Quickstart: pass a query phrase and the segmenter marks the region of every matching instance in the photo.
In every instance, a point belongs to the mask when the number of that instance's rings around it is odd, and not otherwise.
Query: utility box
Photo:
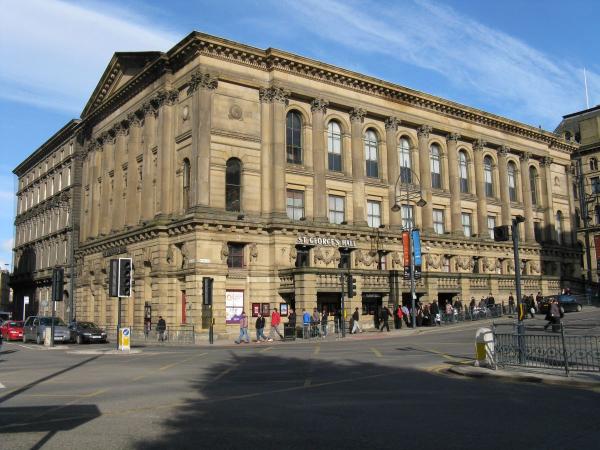
[[[479,328],[476,332],[476,359],[475,366],[480,367],[494,367],[495,356],[494,353],[494,339],[492,330],[488,328]]]

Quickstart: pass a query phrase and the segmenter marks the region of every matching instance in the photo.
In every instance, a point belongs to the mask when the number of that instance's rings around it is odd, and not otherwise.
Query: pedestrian
[[[512,292],[510,292],[508,300],[509,308],[509,314],[513,314],[515,310],[515,300],[513,295]]]
[[[320,317],[317,308],[314,308],[311,320],[312,335],[317,337],[317,334],[320,338],[321,335],[319,327],[320,321]]]
[[[385,327],[389,333],[390,331],[388,320],[390,315],[391,315],[388,308],[386,307],[382,307],[381,314],[381,325],[380,332],[382,332]]]
[[[439,306],[437,301],[435,301],[431,304],[430,308],[430,312],[432,323],[434,326],[441,325],[441,318],[440,313]]]
[[[476,306],[476,301],[473,295],[471,298],[471,300],[469,306],[471,313],[473,313],[474,309]]]
[[[236,344],[240,344],[243,341],[248,344],[250,341],[248,333],[248,327],[249,323],[248,318],[245,312],[246,311],[242,311],[239,322],[240,330],[239,338],[235,341]]]
[[[403,319],[407,327],[411,327],[412,326],[410,322],[409,321],[410,312],[407,306],[405,305],[403,305],[401,309],[402,309]]]
[[[398,305],[396,313],[396,316],[398,320],[398,329],[402,329],[403,317],[404,313],[403,315],[402,306],[400,305]]]
[[[164,342],[166,338],[165,336],[166,328],[166,322],[161,315],[160,317],[159,315],[159,320],[158,320],[156,329],[158,334],[158,338],[159,342]]]
[[[560,321],[562,314],[557,300],[553,299],[550,305],[548,313],[546,317],[548,319],[548,323],[544,327],[545,331],[549,325],[552,325],[552,332],[556,332],[560,331]]]
[[[290,307],[290,311],[288,317],[288,338],[296,339],[296,314],[294,309]],[[285,334],[285,328],[284,330],[284,336]]]
[[[495,300],[491,292],[490,292],[488,297],[487,300],[487,305],[490,309],[491,308],[495,306]]]
[[[283,337],[279,330],[279,326],[281,322],[281,317],[279,313],[276,308],[274,308],[271,315],[271,325],[269,337],[268,339],[270,343],[271,342],[273,341],[274,332],[275,333],[279,336],[280,340],[283,340]]]
[[[396,330],[401,328],[401,316],[398,315],[398,312],[401,311],[399,306],[397,305],[396,305],[393,316],[394,322],[394,327]]]
[[[432,325],[430,309],[430,306],[431,305],[427,304],[423,306],[423,325],[426,326],[430,326]]]
[[[360,318],[359,313],[358,307],[356,307],[354,313],[352,314],[353,324],[351,334],[356,334],[356,332],[361,332],[362,334],[362,330],[360,326],[359,319]]]
[[[151,329],[151,320],[148,318],[145,319],[144,327],[144,331],[145,339],[148,339]]]
[[[534,299],[533,294],[530,294],[528,298],[528,302],[527,303],[530,316],[531,319],[535,318],[535,314],[536,310],[535,307],[535,303]]]
[[[259,313],[258,317],[255,324],[256,332],[256,342],[260,342],[268,340],[264,334],[265,323],[265,319],[262,314],[263,313]]]
[[[322,312],[321,319],[321,325],[322,337],[326,337],[327,335],[328,317],[328,313],[325,307]]]
[[[535,298],[535,300],[536,306],[538,311],[540,311],[543,300],[543,297],[540,291],[539,290]]]
[[[341,309],[335,309],[334,312],[334,318],[335,332],[336,334],[340,333],[340,329],[342,322],[342,314]]]
[[[445,320],[446,322],[450,322],[454,321],[454,311],[451,303],[450,302],[446,304],[445,309]]]
[[[303,338],[305,338],[309,337],[310,330],[311,316],[309,312],[304,309],[303,310],[303,316],[302,314],[303,322]]]
[[[416,308],[416,325],[417,327],[421,327],[423,324],[423,312],[422,307],[420,303],[417,303]]]

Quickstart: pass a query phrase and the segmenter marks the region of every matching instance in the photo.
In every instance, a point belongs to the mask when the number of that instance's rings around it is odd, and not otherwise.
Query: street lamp
[[[399,202],[406,201],[406,206],[410,205],[411,199],[420,208],[424,207],[427,203],[423,198],[419,179],[415,172],[411,169],[406,167],[402,167],[401,172],[396,181],[394,190],[395,196],[394,205],[390,208],[394,212],[400,212],[402,208]],[[416,301],[415,284],[414,243],[412,237],[412,233],[414,229],[414,213],[406,222],[406,226],[402,227],[404,231],[408,231],[408,237],[410,252],[410,282],[411,304],[411,323],[414,330],[416,327]]]
[[[515,285],[517,300],[518,321],[517,322],[517,336],[519,352],[519,361],[524,364],[526,352],[525,348],[523,319],[525,318],[526,312],[522,303],[521,280],[521,265],[519,257],[519,224],[525,222],[525,218],[518,214],[512,221],[511,232],[512,236],[514,257],[515,275]]]

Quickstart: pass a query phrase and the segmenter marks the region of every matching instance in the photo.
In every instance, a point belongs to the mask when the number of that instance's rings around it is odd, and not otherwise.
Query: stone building
[[[122,320],[137,327],[161,314],[170,326],[193,325],[201,331],[213,316],[217,333],[236,332],[235,318],[242,308],[250,314],[264,307],[340,308],[341,273],[351,273],[357,278],[357,295],[345,303],[348,312],[359,306],[367,315],[380,306],[408,300],[408,285],[403,276],[402,228],[414,223],[422,232],[423,267],[416,291],[422,302],[444,301],[455,296],[480,298],[492,291],[500,301],[514,290],[514,267],[511,244],[493,241],[490,230],[519,214],[525,217],[520,265],[525,293],[555,292],[579,274],[579,256],[570,219],[575,206],[571,188],[570,154],[578,147],[561,136],[456,103],[276,49],[264,50],[194,32],[167,52],[115,53],[81,116],[82,176],[80,240],[77,255],[76,316],[105,324],[116,324],[116,299],[107,297],[107,275],[109,259],[125,255],[134,258],[134,297],[123,302]],[[404,203],[395,186],[397,180],[419,185],[426,205],[420,209],[412,199]],[[212,309],[202,303],[202,277],[214,278],[214,303]],[[390,211],[398,200],[401,212]]]
[[[585,278],[595,283],[599,281],[597,260],[600,255],[597,251],[596,242],[600,248],[600,172],[599,168],[600,152],[600,105],[564,116],[555,133],[562,135],[567,141],[573,141],[580,145],[572,153],[574,179],[573,190],[576,205],[575,218],[579,243],[584,252],[584,257],[582,263]]]
[[[65,287],[63,297],[64,301],[56,304],[57,315],[67,320],[74,314],[72,293],[74,285],[71,273],[73,257],[78,241],[78,228],[80,173],[80,166],[77,151],[76,133],[81,121],[73,120],[67,124],[33,153],[13,171],[18,178],[17,207],[15,222],[15,233],[13,271],[10,282],[13,289],[13,307],[14,317],[23,317],[23,307],[26,315],[51,313],[51,289],[52,269],[56,267],[65,267]]]

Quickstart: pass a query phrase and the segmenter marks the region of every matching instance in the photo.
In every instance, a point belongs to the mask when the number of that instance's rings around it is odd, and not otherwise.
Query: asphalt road
[[[416,336],[383,336],[375,334],[337,341],[302,343],[233,345],[210,348],[151,346],[134,355],[82,354],[82,350],[95,350],[103,346],[72,346],[49,350],[30,344],[12,343],[4,346],[0,359],[0,449],[149,449],[182,448],[231,449],[275,448],[284,449],[358,448],[481,449],[596,449],[600,438],[599,411],[600,391],[451,377],[441,371],[450,364],[463,364],[473,357],[473,335],[478,323],[431,330]],[[567,317],[566,321],[575,324],[600,322],[600,310],[590,309]]]

